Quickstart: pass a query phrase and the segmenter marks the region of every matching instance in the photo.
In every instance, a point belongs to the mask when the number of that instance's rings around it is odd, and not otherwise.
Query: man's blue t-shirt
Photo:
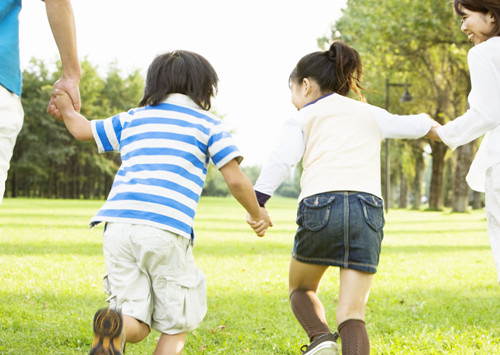
[[[1,0],[0,3],[0,84],[10,91],[20,96],[22,87],[19,51],[19,14],[22,5],[20,0]]]

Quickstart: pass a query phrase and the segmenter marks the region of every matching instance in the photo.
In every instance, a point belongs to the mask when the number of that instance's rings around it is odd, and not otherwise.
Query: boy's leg
[[[326,266],[304,263],[292,258],[290,263],[289,276],[289,291],[291,307],[297,319],[308,335],[311,342],[323,334],[330,334],[330,330],[327,323],[324,309],[317,295],[320,280],[328,267]]]
[[[126,341],[132,343],[136,343],[141,341],[148,336],[150,332],[150,328],[147,324],[132,317],[127,315],[123,315],[124,328],[125,328]]]
[[[347,355],[355,354],[360,355],[369,354],[370,350],[369,340],[364,321],[365,317],[365,311],[373,276],[373,274],[350,269],[340,268],[340,282],[339,299],[336,318],[340,336],[342,343],[342,354]]]
[[[154,351],[154,355],[178,355],[182,354],[183,349],[185,341],[186,332],[175,334],[174,335],[162,334]]]

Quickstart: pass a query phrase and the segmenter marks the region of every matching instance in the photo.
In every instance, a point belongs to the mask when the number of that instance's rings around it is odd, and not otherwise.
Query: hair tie
[[[331,61],[335,62],[336,60],[336,51],[331,49],[330,49],[327,54],[327,58]]]

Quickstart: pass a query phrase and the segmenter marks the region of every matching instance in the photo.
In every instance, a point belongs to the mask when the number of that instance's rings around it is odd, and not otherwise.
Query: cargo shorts
[[[121,309],[123,314],[134,318],[163,333],[172,335],[192,330],[198,327],[207,312],[206,291],[206,281],[203,273],[195,264],[192,252],[192,241],[182,236],[150,226],[122,223],[107,223],[103,237],[103,247],[107,272],[104,278],[104,288],[109,297],[110,307]]]

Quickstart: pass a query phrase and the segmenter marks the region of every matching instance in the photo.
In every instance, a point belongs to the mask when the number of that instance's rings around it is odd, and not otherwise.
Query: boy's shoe
[[[337,342],[338,337],[339,337],[338,333],[333,334],[329,334],[325,334],[318,337],[313,342],[308,345],[303,345],[301,348],[302,354],[313,355],[313,354],[330,355],[339,355],[339,348]]]
[[[94,317],[94,321],[93,325],[94,329],[94,338],[90,355],[123,355],[125,347],[125,338],[122,315],[120,311],[114,310],[108,308],[104,308],[97,311]]]

